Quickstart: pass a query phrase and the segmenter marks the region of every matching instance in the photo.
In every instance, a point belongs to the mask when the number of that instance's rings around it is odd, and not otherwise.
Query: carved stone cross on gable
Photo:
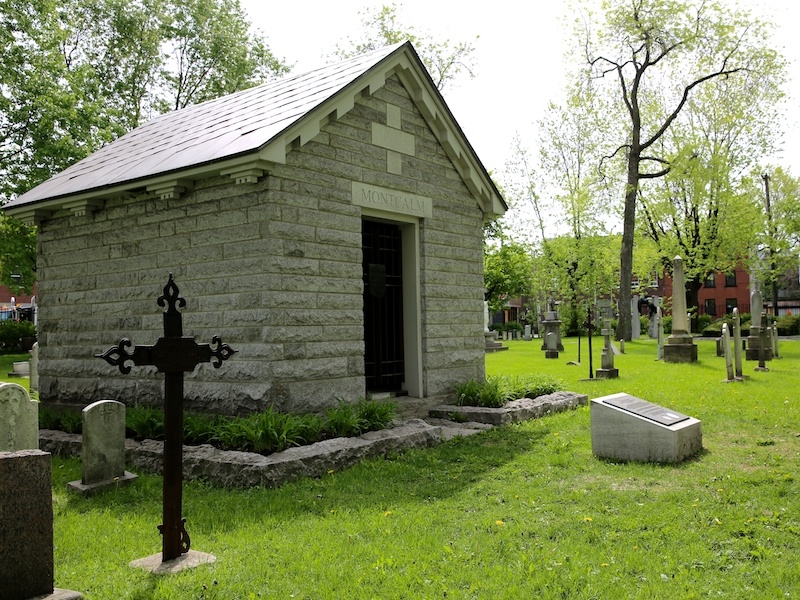
[[[151,346],[134,346],[130,353],[131,341],[125,338],[117,345],[96,356],[119,368],[121,373],[126,374],[131,371],[131,363],[136,366],[154,366],[165,375],[164,411],[165,427],[165,438],[163,460],[163,523],[159,526],[162,536],[162,562],[176,558],[189,551],[190,541],[182,515],[182,466],[184,373],[193,371],[199,363],[211,362],[216,369],[236,352],[215,335],[212,339],[212,344],[197,344],[193,337],[183,337],[182,315],[177,308],[185,308],[186,302],[180,295],[171,273],[162,294],[157,301],[159,306],[166,307],[163,315],[164,336]]]

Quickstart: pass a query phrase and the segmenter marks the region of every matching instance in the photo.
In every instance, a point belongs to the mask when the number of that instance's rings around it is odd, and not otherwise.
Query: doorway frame
[[[400,229],[402,252],[402,284],[404,363],[405,376],[404,389],[411,397],[424,397],[425,389],[422,362],[421,286],[420,279],[421,270],[420,233],[420,221],[418,217],[367,208],[362,208],[361,219],[375,221],[396,225]]]

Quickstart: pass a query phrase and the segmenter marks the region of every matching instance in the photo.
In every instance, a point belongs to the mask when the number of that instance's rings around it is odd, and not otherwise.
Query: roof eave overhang
[[[237,183],[254,182],[276,164],[285,164],[287,154],[293,146],[306,144],[319,134],[324,125],[340,118],[352,109],[361,95],[374,93],[383,86],[388,78],[396,74],[404,86],[469,190],[478,203],[487,220],[503,215],[507,207],[499,192],[453,117],[410,44],[404,44],[335,94],[312,109],[258,149],[238,156],[110,186],[88,190],[84,192],[29,203],[4,209],[7,214],[35,226],[59,211],[68,210],[74,215],[82,215],[101,208],[107,199],[136,195],[146,192],[161,198],[172,198],[191,187],[195,180],[228,175]]]

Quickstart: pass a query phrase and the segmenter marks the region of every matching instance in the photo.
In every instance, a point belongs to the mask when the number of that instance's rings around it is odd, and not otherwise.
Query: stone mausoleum
[[[95,356],[127,336],[134,344],[152,344],[163,334],[162,310],[156,303],[171,272],[187,304],[183,310],[184,332],[207,344],[215,334],[239,352],[218,370],[205,363],[186,377],[187,407],[233,414],[273,407],[300,413],[379,393],[431,398],[451,394],[455,383],[484,376],[482,229],[485,221],[504,213],[505,203],[409,43],[394,46],[157,117],[4,206],[7,214],[38,226],[40,397],[46,403],[85,405],[105,398],[144,404],[160,404],[164,378],[151,367],[140,367],[125,376]]]

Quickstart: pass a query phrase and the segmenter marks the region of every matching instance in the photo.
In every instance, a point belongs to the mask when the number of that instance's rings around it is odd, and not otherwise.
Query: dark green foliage
[[[369,398],[360,400],[356,407],[361,420],[360,427],[362,433],[384,429],[391,423],[395,416],[397,406],[396,402],[379,401]]]
[[[702,332],[710,325],[712,321],[712,317],[706,314],[702,314],[697,316],[697,331]]]
[[[784,336],[800,334],[800,315],[786,315],[778,318],[776,324],[778,330],[778,334]]]
[[[523,398],[534,398],[564,389],[564,383],[557,378],[545,375],[519,375],[517,376],[490,376],[483,382],[472,380],[456,386],[457,405],[464,406],[501,407],[511,400]]]
[[[126,410],[126,435],[138,440],[147,439],[162,440],[164,435],[164,415],[162,410],[151,407],[133,407]]]
[[[17,354],[23,352],[22,345],[22,338],[36,337],[36,329],[34,324],[29,321],[4,320],[0,322],[0,353],[5,354]]]
[[[194,413],[186,413],[184,416],[184,443],[192,445],[209,444],[214,442],[221,423],[221,418],[217,415],[213,415]]]
[[[304,445],[335,437],[354,437],[366,432],[387,428],[395,418],[396,403],[363,399],[354,404],[342,402],[338,407],[330,409],[322,416],[315,414],[294,415],[279,412],[271,408],[264,412],[242,417],[226,417],[218,415],[188,413],[184,414],[184,443],[189,445],[210,444],[222,449],[257,452],[265,455],[284,450],[290,447]],[[138,440],[147,439],[162,440],[164,436],[164,415],[162,409],[150,407],[133,407],[126,410],[126,435]],[[39,417],[40,428],[61,430],[71,433],[80,433],[83,415],[79,412],[58,411],[41,406]]]
[[[38,413],[39,427],[42,429],[50,429],[62,431],[72,434],[78,434],[82,432],[82,414],[80,411],[60,409],[51,409],[45,406],[40,405]]]

